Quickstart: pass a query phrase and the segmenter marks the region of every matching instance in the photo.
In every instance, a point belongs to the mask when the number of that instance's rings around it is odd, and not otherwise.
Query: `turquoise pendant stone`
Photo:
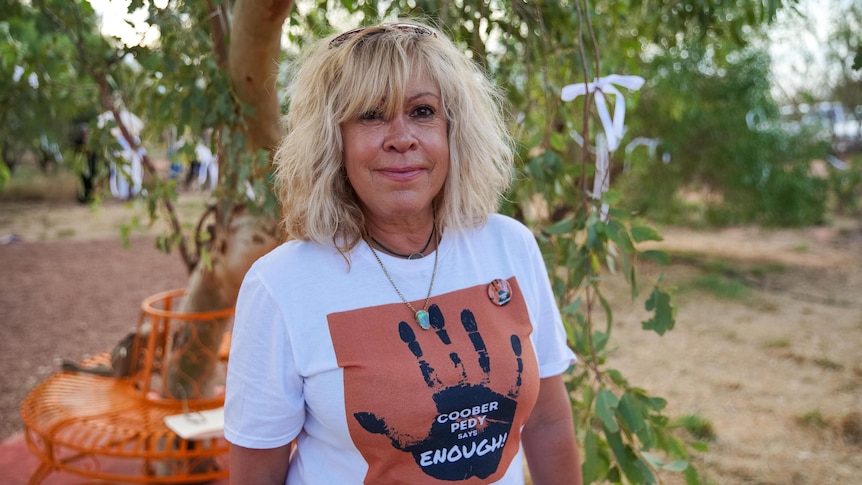
[[[429,315],[427,311],[423,309],[424,310],[418,310],[415,315],[416,320],[419,325],[422,329],[427,330],[430,328],[430,320]]]

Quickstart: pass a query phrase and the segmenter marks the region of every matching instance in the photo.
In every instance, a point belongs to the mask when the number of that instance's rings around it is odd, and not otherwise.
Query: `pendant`
[[[430,328],[430,320],[428,312],[424,309],[416,311],[415,315],[416,321],[422,329],[427,330]]]
[[[410,260],[414,260],[423,258],[424,256],[423,254],[419,252],[414,252],[416,253],[411,253],[406,259]]]

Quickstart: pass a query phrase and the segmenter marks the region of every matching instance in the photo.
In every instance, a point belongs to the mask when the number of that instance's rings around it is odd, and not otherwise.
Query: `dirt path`
[[[106,203],[98,212],[71,202],[13,203],[2,201],[0,205],[0,239],[8,243],[0,245],[0,382],[0,441],[21,430],[19,405],[31,387],[57,369],[56,360],[64,358],[79,360],[87,355],[106,350],[136,325],[141,302],[148,295],[186,285],[186,276],[178,255],[158,252],[154,244],[155,229],[134,231],[128,249],[119,238],[120,228],[135,211],[115,202]]]
[[[662,337],[641,330],[640,324],[645,318],[641,303],[634,305],[614,290],[617,321],[615,347],[608,365],[622,371],[631,382],[669,400],[668,416],[698,415],[712,422],[717,438],[698,460],[706,478],[717,484],[857,484],[862,470],[862,237],[857,228],[839,230],[769,231],[747,228],[704,233],[678,229],[664,230],[666,241],[659,245],[677,255],[669,268],[644,267],[640,277],[654,278],[662,272],[666,283],[678,286],[677,328]]]
[[[851,223],[828,229],[773,232],[741,227],[718,232],[700,232],[671,228],[661,230],[666,239],[660,246],[673,251],[675,263],[662,269],[644,265],[640,277],[645,282],[663,272],[665,282],[679,287],[677,327],[662,338],[641,330],[642,300],[632,305],[619,281],[607,282],[615,310],[614,349],[607,365],[620,370],[632,383],[669,400],[668,416],[695,414],[711,421],[718,439],[698,459],[704,477],[717,484],[847,484],[857,482],[862,471],[862,233]],[[56,368],[55,358],[75,358],[106,349],[134,324],[141,299],[151,294],[186,284],[177,255],[163,255],[152,248],[155,229],[133,231],[132,247],[125,250],[118,237],[120,225],[143,211],[108,201],[98,212],[72,203],[14,203],[0,200],[0,239],[15,234],[20,240],[0,247],[0,440],[21,429],[18,406],[29,388]],[[193,206],[199,199],[181,199],[179,204]]]

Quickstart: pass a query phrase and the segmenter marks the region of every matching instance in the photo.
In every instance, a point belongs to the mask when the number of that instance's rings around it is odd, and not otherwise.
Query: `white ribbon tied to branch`
[[[645,81],[643,77],[632,75],[619,75],[614,74],[599,78],[590,83],[578,83],[565,86],[562,90],[561,97],[562,101],[571,101],[582,95],[594,92],[597,111],[602,123],[609,151],[613,152],[618,148],[624,132],[625,110],[625,101],[622,94],[616,86],[620,86],[635,91],[641,88]],[[608,109],[606,95],[612,95],[616,96],[614,104],[614,114],[612,119]]]
[[[621,92],[617,89],[617,85],[636,91],[644,84],[645,80],[641,76],[613,74],[596,80],[591,83],[580,83],[568,85],[563,88],[561,94],[561,99],[566,102],[588,93],[594,93],[597,109],[603,128],[603,134],[597,135],[596,168],[592,197],[597,200],[609,189],[609,178],[610,154],[618,148],[624,133],[625,109],[625,101]],[[606,94],[616,95],[614,103],[614,114],[612,119],[607,106]],[[609,208],[607,204],[602,204],[601,211],[601,221],[607,220]],[[572,132],[573,138],[578,141],[577,133]]]

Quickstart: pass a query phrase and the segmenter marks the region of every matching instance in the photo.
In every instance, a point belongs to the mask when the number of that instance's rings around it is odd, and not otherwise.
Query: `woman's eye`
[[[414,109],[413,115],[422,118],[426,118],[433,117],[435,113],[434,108],[426,105],[422,105]]]
[[[382,118],[382,112],[379,110],[369,110],[359,115],[359,119],[363,121],[369,121],[378,120]]]

